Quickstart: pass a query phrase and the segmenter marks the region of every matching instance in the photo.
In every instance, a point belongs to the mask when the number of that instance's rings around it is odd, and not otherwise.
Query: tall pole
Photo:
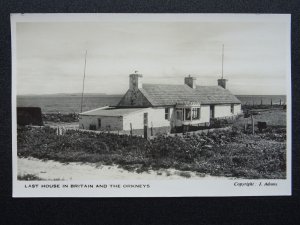
[[[86,75],[86,63],[87,51],[86,49],[85,56],[84,71],[83,82],[82,89],[81,104],[81,111],[79,112],[82,112],[83,99],[84,91],[85,75]]]
[[[254,119],[252,114],[251,116],[252,130],[252,131],[253,136],[255,131],[254,128]]]
[[[223,71],[224,57],[224,43],[222,46],[222,80],[223,78]]]

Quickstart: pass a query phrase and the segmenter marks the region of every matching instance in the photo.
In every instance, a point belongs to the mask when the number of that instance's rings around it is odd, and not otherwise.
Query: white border
[[[287,179],[283,180],[195,180],[185,179],[173,181],[127,180],[75,181],[17,181],[17,154],[16,111],[16,99],[17,89],[16,68],[17,63],[16,56],[16,23],[19,22],[110,22],[163,22],[231,22],[273,22],[275,21],[288,23],[287,32],[290,47],[291,14],[189,14],[111,14],[11,14],[12,60],[12,146],[13,197],[146,197],[205,196],[267,196],[288,195],[292,195],[291,186],[291,119],[291,48],[288,49],[287,58],[289,63],[286,68],[287,74],[286,82],[287,98]],[[64,188],[50,188],[45,189],[41,188],[33,189],[24,188],[24,184],[55,184],[62,186],[64,184],[105,184],[109,186],[111,184],[119,184],[121,188],[96,188],[92,189]],[[150,185],[150,188],[133,189],[123,187],[128,184],[143,184]],[[278,186],[264,187],[259,187],[259,182],[275,182]],[[255,186],[235,186],[236,182],[244,183],[253,182]]]

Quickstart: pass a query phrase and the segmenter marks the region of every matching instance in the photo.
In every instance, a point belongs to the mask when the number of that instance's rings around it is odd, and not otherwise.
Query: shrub
[[[33,180],[43,180],[41,178],[33,174],[25,174],[21,175],[18,175],[17,178],[19,180],[26,180],[28,181]]]
[[[139,137],[132,136],[102,133],[86,132],[75,130],[69,130],[63,135],[56,135],[56,130],[48,127],[40,128],[34,128],[24,127],[18,129],[18,157],[35,157],[41,159],[51,159],[63,162],[89,162],[100,163],[108,165],[116,164],[131,171],[142,172],[150,169],[175,168],[180,170],[193,171],[214,175],[233,176],[249,178],[257,177],[266,178],[276,177],[281,178],[285,178],[286,162],[286,150],[285,138],[286,140],[285,128],[270,128],[261,133],[253,135],[247,135],[239,130],[225,131],[216,131],[206,134],[202,133],[183,136],[167,136],[161,135],[156,138],[149,140]]]

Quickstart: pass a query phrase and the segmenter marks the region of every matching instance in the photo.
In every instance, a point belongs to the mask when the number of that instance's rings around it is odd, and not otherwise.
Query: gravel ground
[[[108,166],[95,163],[62,163],[51,160],[44,161],[34,158],[18,158],[18,176],[22,176],[30,174],[38,177],[44,180],[107,180],[114,179],[155,180],[193,179],[220,179],[225,180],[234,178],[222,177],[215,177],[197,173],[193,172],[186,172],[173,169],[164,169],[156,171],[150,170],[147,172],[138,173],[134,172],[130,172],[126,170],[119,168],[116,166]]]

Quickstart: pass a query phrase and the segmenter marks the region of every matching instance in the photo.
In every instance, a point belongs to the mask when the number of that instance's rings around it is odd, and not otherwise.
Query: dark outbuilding
[[[17,124],[21,126],[30,125],[43,126],[43,123],[41,109],[40,107],[17,107]]]

